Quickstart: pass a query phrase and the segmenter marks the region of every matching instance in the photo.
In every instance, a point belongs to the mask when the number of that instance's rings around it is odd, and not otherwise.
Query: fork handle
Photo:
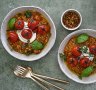
[[[42,78],[51,80],[59,82],[68,84],[70,82],[63,80],[59,79],[50,77],[37,74],[33,73],[34,75],[39,77]]]
[[[63,89],[62,88],[51,83],[45,80],[38,77],[34,75],[31,75],[31,77],[33,77],[38,80],[50,86],[52,86],[58,89],[59,90],[65,90]]]
[[[36,80],[32,77],[29,78],[31,79],[41,87],[45,90],[49,90],[49,89]]]

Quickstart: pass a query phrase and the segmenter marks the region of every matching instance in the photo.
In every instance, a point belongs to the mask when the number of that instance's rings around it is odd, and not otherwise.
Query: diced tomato
[[[90,60],[87,58],[85,57],[81,59],[80,62],[80,66],[84,67],[85,68],[89,66],[90,64]]]
[[[39,23],[39,21],[33,20],[29,20],[28,23],[28,27],[33,30],[37,28]]]
[[[96,45],[93,45],[89,47],[90,52],[95,55],[96,55]]]
[[[36,13],[33,17],[34,20],[41,21],[42,19],[42,18],[38,13],[36,16]]]
[[[15,28],[19,30],[23,29],[24,27],[24,21],[22,20],[17,20],[15,24]]]
[[[36,54],[38,54],[42,51],[40,50],[35,50],[33,52]]]
[[[77,59],[73,57],[69,57],[67,60],[67,62],[71,67],[75,67],[78,63],[78,60]]]
[[[10,42],[14,43],[18,41],[18,36],[16,32],[12,31],[11,30],[8,34],[8,38],[10,41]]]
[[[23,29],[21,33],[22,37],[26,39],[30,39],[32,37],[32,33],[31,29]]]
[[[78,46],[74,46],[76,47],[72,48],[72,55],[74,55],[76,57],[80,56],[81,54],[80,48]]]

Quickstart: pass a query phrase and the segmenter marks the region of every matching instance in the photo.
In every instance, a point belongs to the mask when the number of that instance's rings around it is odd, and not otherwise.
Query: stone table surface
[[[48,76],[55,77],[63,79],[70,81],[70,85],[62,85],[60,84],[61,87],[65,88],[65,90],[96,90],[96,83],[88,85],[85,85],[79,84],[71,80],[67,77],[66,77],[64,73],[62,73],[59,67],[57,58],[57,54],[58,48],[61,42],[70,32],[64,29],[61,24],[60,21],[61,14],[62,14],[64,10],[71,8],[73,8],[79,10],[82,15],[83,19],[82,25],[81,25],[80,29],[90,28],[95,29],[96,29],[96,0],[0,0],[0,26],[4,18],[10,10],[19,6],[38,6],[42,8],[50,15],[54,22],[56,26],[57,36],[56,41],[53,48],[51,50],[46,56],[37,61],[29,62],[21,61],[15,58],[8,54],[4,48],[3,47],[1,41],[0,42],[0,90],[42,90],[40,87],[31,80],[27,79],[18,78],[13,74],[13,70],[16,65],[26,65],[32,67],[33,67],[33,69],[36,73],[43,74]],[[55,89],[50,89],[53,90],[57,90]]]

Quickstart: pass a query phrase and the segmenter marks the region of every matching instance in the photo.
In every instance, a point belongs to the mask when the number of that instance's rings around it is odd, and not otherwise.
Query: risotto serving
[[[78,75],[79,78],[82,79],[82,77],[87,77],[96,72],[96,38],[93,37],[88,35],[85,33],[83,34],[81,34],[77,36],[73,36],[68,42],[64,48],[64,52],[62,53],[60,53],[60,57],[63,58],[64,62],[65,64],[66,62],[67,67],[73,72],[77,75]]]
[[[46,19],[42,14],[36,11],[30,10],[28,10],[17,14],[10,19],[7,26],[7,34],[6,32],[8,40],[8,41],[13,51],[14,49],[15,51],[26,55],[35,54],[39,54],[44,48],[48,42],[51,35],[51,28],[48,21]]]

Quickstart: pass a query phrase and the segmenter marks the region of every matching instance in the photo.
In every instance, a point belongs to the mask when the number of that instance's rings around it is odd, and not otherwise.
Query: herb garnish
[[[29,11],[26,11],[25,14],[26,18],[30,18],[32,15],[33,14]]]
[[[87,53],[88,49],[88,47],[86,46],[82,46],[81,45],[80,50],[82,53]]]
[[[66,57],[63,53],[59,53],[61,60],[62,58],[65,62],[66,61]]]

